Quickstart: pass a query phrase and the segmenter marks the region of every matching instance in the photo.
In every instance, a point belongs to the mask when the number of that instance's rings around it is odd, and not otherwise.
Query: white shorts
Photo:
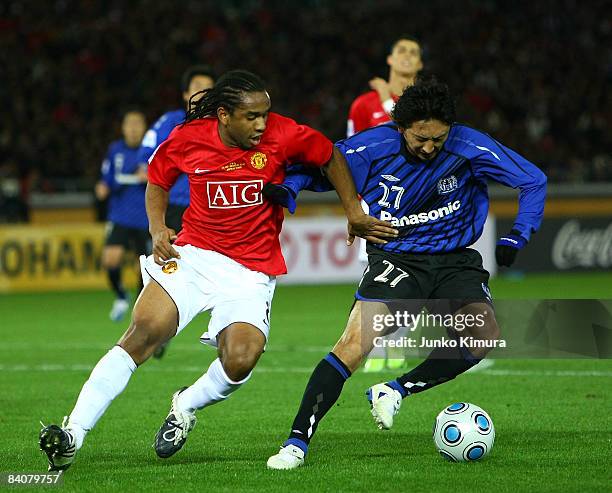
[[[269,332],[271,307],[277,277],[251,270],[228,257],[213,251],[201,249],[191,245],[173,246],[180,253],[181,259],[172,259],[162,266],[155,263],[152,255],[147,257],[141,256],[140,260],[144,286],[153,278],[167,292],[177,306],[179,316],[177,334],[198,314],[212,309],[208,331],[201,338],[202,342],[216,346],[218,333],[231,324],[237,322],[249,323],[261,330],[267,340]]]

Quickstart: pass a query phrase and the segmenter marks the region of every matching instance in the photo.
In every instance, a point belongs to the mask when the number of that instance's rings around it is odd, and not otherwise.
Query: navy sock
[[[410,394],[424,391],[453,379],[478,363],[480,359],[476,358],[464,348],[460,349],[456,348],[436,348],[430,354],[426,360],[412,370],[392,381],[386,384],[397,390],[405,397]]]
[[[127,299],[127,294],[121,282],[121,268],[120,267],[116,268],[111,268],[107,269],[108,277],[113,290],[115,293],[117,298],[123,299]]]
[[[345,381],[350,377],[351,373],[341,360],[337,356],[330,352],[325,358],[321,360],[313,372],[306,387],[300,407],[294,420],[289,438],[284,445],[292,444],[297,446],[306,452],[310,441],[315,433],[320,421],[336,402],[340,395]]]

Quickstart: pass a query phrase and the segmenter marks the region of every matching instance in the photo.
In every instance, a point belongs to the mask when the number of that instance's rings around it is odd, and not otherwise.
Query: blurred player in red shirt
[[[153,255],[140,260],[146,286],[135,304],[130,325],[117,344],[98,363],[83,387],[73,410],[62,426],[52,425],[42,428],[39,447],[46,453],[51,471],[69,468],[87,432],[91,430],[115,397],[123,391],[136,368],[147,360],[159,346],[182,330],[197,314],[211,309],[211,321],[202,341],[218,347],[218,357],[193,385],[174,394],[170,411],[156,436],[155,449],[158,456],[168,458],[180,449],[196,422],[195,411],[225,399],[247,381],[265,346],[269,330],[271,304],[277,275],[287,272],[279,241],[283,217],[282,207],[262,199],[263,183],[282,183],[287,165],[297,163],[323,168],[341,198],[349,223],[349,243],[357,235],[377,244],[398,235],[390,224],[364,214],[358,201],[353,180],[343,155],[325,136],[313,129],[270,111],[270,98],[261,79],[250,72],[237,70],[226,73],[212,88],[195,95],[200,97],[187,114],[186,123],[174,129],[167,140],[160,145],[150,159],[146,203],[149,228],[153,242]],[[183,217],[183,228],[178,236],[164,223],[169,191],[182,172],[188,175],[190,186],[190,205]]]
[[[347,136],[351,137],[355,133],[379,124],[391,121],[390,113],[395,103],[406,87],[413,85],[419,71],[423,68],[420,45],[415,39],[408,36],[401,36],[392,44],[391,51],[386,60],[390,68],[388,81],[376,76],[368,82],[372,90],[357,97],[352,104],[349,113],[347,128]]]

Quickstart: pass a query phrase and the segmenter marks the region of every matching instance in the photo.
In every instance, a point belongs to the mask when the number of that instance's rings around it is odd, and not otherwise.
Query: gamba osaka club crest
[[[441,195],[449,194],[450,193],[458,188],[458,183],[457,178],[453,175],[442,179],[438,181],[437,186],[438,193]]]

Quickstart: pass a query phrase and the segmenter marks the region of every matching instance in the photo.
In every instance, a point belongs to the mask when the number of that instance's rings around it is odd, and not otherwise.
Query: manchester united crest
[[[251,157],[251,164],[254,168],[259,170],[264,168],[266,166],[267,162],[267,157],[264,153],[260,152],[255,152]]]
[[[172,274],[178,270],[178,265],[176,261],[172,260],[167,262],[166,262],[161,269],[163,273],[168,274]]]

